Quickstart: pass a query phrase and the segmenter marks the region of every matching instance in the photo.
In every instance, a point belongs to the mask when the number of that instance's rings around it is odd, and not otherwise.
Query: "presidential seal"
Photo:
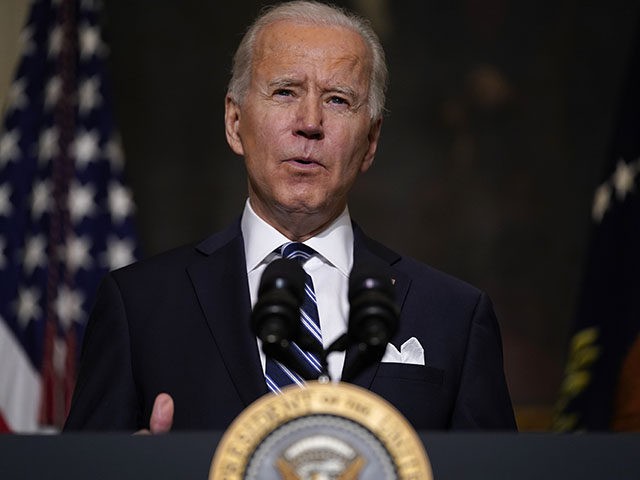
[[[233,422],[223,437],[215,453],[209,476],[211,480],[231,479],[291,480],[419,479],[429,480],[433,478],[427,455],[416,433],[403,416],[390,404],[373,393],[350,384],[309,382],[303,387],[288,386],[281,395],[268,394],[252,404]]]

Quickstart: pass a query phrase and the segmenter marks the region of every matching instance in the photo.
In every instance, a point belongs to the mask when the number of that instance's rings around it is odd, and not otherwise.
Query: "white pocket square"
[[[425,365],[424,349],[416,337],[412,337],[404,342],[400,348],[400,352],[392,343],[387,344],[386,350],[381,362],[392,363],[398,363],[420,365]]]

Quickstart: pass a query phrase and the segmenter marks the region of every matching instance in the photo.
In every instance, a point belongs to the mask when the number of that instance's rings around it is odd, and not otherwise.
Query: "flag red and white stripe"
[[[22,36],[22,54],[5,108],[0,140],[0,428],[24,433],[59,429],[62,425],[71,399],[79,350],[89,310],[100,279],[108,271],[134,261],[136,251],[132,221],[134,206],[130,192],[123,184],[123,157],[114,124],[106,65],[107,50],[99,29],[100,2],[93,0],[34,0]]]

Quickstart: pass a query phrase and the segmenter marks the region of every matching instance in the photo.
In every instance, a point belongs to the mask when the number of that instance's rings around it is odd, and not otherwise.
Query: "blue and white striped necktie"
[[[305,271],[305,291],[303,302],[300,310],[302,330],[309,334],[314,350],[322,351],[322,337],[315,293],[312,279]],[[279,393],[282,387],[294,383],[302,386],[304,379],[281,363],[271,358],[267,358],[265,377],[268,388],[275,393]],[[280,252],[283,258],[299,261],[302,265],[313,256],[318,253],[303,243],[291,242],[280,247]],[[323,372],[321,363],[317,355],[303,349],[293,341],[291,347],[293,353],[308,370],[318,375]]]

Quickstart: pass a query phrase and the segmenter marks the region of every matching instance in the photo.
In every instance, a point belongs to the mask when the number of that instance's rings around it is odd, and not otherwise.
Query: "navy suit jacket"
[[[238,222],[196,246],[179,248],[110,273],[103,281],[86,330],[75,392],[65,430],[135,430],[148,427],[153,402],[158,393],[168,392],[175,401],[174,430],[224,430],[244,408],[267,392],[255,337],[250,330],[250,301],[241,229]],[[364,235],[358,227],[354,225],[354,261],[382,262],[391,268],[395,283],[397,301],[401,309],[399,329],[392,342],[398,349],[409,337],[417,337],[425,351],[426,366],[388,363],[379,363],[368,368],[352,382],[378,394],[394,405],[417,429],[512,429],[516,427],[504,375],[501,340],[497,322],[487,295],[471,286],[406,257],[402,257]],[[347,364],[354,352],[347,352]]]

